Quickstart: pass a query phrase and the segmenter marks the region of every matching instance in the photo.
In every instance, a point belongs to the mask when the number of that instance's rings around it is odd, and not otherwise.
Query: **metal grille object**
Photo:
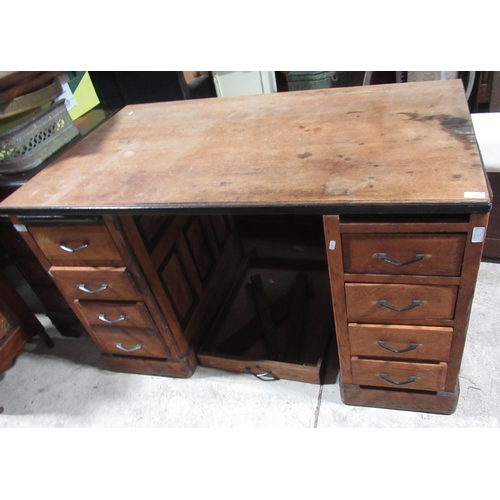
[[[32,117],[15,127],[6,134],[0,137],[0,173],[8,173],[19,172],[35,168],[64,145],[79,134],[78,130],[69,115],[64,104],[64,100],[60,100],[52,105],[46,110]]]

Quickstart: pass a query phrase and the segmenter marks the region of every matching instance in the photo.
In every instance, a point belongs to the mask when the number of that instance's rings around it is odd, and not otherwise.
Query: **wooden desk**
[[[458,376],[491,200],[460,80],[284,93],[244,97],[127,106],[61,158],[0,204],[53,278],[113,369],[159,375],[190,377],[198,363],[251,373],[261,379],[284,378],[320,383],[323,356],[334,322],[340,362],[342,399],[348,404],[453,413],[458,397]],[[254,247],[258,256],[248,261],[245,256]]]

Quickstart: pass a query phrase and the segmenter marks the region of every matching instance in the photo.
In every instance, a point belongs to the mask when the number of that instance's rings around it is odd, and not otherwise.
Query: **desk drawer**
[[[453,329],[448,327],[393,325],[359,324],[349,324],[349,342],[352,355],[361,357],[382,358],[392,358],[396,360],[403,360],[407,359],[433,361],[448,361],[453,333]]]
[[[63,294],[70,300],[80,299],[87,300],[93,299],[100,300],[110,300],[121,301],[130,300],[135,301],[140,300],[140,296],[126,268],[122,267],[115,268],[105,267],[52,267],[50,270],[54,280]]]
[[[131,328],[156,329],[155,325],[147,310],[146,306],[141,302],[133,303],[86,301],[76,300],[74,303],[89,325],[95,330],[100,327],[109,328]]]
[[[106,227],[102,226],[89,226],[85,225],[67,226],[30,226],[29,231],[48,260],[53,264],[61,263],[61,265],[90,261],[107,261],[115,263],[121,263],[122,259],[117,247],[111,237]]]
[[[161,341],[153,330],[140,330],[128,328],[123,328],[118,330],[109,328],[106,330],[92,330],[90,333],[102,351],[109,354],[139,357],[146,357],[167,358],[167,353]]]
[[[354,356],[351,360],[353,377],[353,384],[365,386],[372,386],[396,389],[434,391],[444,391],[447,368],[447,363],[432,364],[360,359]]]
[[[347,283],[345,287],[346,293],[347,315],[350,322],[364,322],[375,323],[379,320],[389,320],[395,323],[403,319],[448,320],[454,318],[457,286],[408,285],[398,284],[369,284]]]
[[[322,368],[325,352],[332,330],[333,317],[327,273],[300,269],[277,269],[250,266],[231,292],[225,305],[221,310],[198,353],[198,358],[201,365],[219,369],[247,373],[263,380],[285,379],[317,384],[321,382]],[[259,304],[267,306],[269,321],[266,328],[271,330],[264,331],[263,316],[259,312]],[[268,337],[274,332],[276,344]],[[262,284],[262,290],[255,286],[257,281]],[[262,302],[255,300],[255,296],[261,296]]]
[[[319,357],[315,365],[301,365],[292,363],[273,361],[264,359],[244,360],[233,357],[227,356],[214,355],[202,352],[197,354],[201,366],[211,367],[220,370],[245,373],[254,376],[263,381],[271,381],[281,379],[299,381],[304,383],[321,384],[321,365],[323,361],[323,357]]]
[[[347,233],[342,236],[344,267],[346,273],[371,274],[438,276],[460,276],[466,239],[466,235],[461,233],[439,234],[417,234],[413,233],[379,234]]]

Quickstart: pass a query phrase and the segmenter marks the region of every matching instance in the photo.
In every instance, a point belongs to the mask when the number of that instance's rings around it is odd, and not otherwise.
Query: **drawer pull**
[[[99,288],[92,290],[88,288],[87,288],[85,284],[79,284],[78,287],[78,289],[84,292],[91,294],[97,293],[103,291],[108,288],[109,285],[105,284],[101,285]]]
[[[118,344],[115,344],[117,348],[123,351],[128,352],[133,352],[138,350],[142,348],[142,344],[138,344],[134,347],[129,349],[124,347],[121,343],[116,343]]]
[[[389,309],[397,312],[401,312],[415,308],[421,305],[424,302],[421,300],[413,300],[411,304],[410,305],[403,308],[398,308],[391,305],[385,300],[380,300],[378,301],[379,305],[380,305]]]
[[[279,380],[279,378],[271,375],[272,371],[270,370],[267,371],[263,373],[257,374],[252,372],[252,370],[248,367],[244,367],[245,371],[250,374],[263,381],[272,381]]]
[[[410,376],[407,380],[401,382],[397,382],[390,379],[387,374],[383,373],[381,373],[380,376],[382,379],[395,385],[403,385],[411,383],[416,381],[418,377],[414,376]]]
[[[416,254],[414,258],[408,261],[404,262],[399,262],[395,261],[388,257],[389,256],[385,253],[378,253],[373,257],[377,257],[393,265],[398,266],[404,266],[417,262],[426,258],[426,254]]]
[[[106,318],[105,314],[99,314],[97,318],[106,323],[111,324],[117,323],[125,320],[126,318],[126,316],[124,315],[120,315],[117,319],[113,320],[110,320]]]
[[[66,245],[66,243],[62,242],[59,244],[59,248],[60,248],[65,251],[71,253],[78,252],[76,251],[82,250],[88,247],[89,245],[89,243],[85,243],[80,246],[75,248],[71,248]]]
[[[410,343],[409,347],[399,350],[393,348],[387,345],[385,341],[378,341],[378,345],[383,348],[388,350],[394,353],[401,353],[408,352],[414,350],[418,347],[418,343]]]

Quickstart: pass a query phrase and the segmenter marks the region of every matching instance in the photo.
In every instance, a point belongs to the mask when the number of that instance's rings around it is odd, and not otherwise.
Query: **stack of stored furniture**
[[[64,151],[69,148],[110,115],[110,111],[100,109],[92,110],[74,122],[71,118],[66,109],[59,72],[1,72],[0,77],[0,199],[4,199],[28,181]],[[5,264],[14,264],[39,301],[39,305],[34,307],[35,311],[46,313],[62,335],[75,336],[79,335],[78,321],[64,298],[26,244],[6,218],[0,218],[0,244]]]
[[[55,72],[0,72],[0,174],[25,171],[36,167],[76,136],[78,132],[66,110],[64,99],[57,100],[62,93],[62,88]]]
[[[8,183],[11,178],[19,175],[29,177],[31,172],[45,162],[58,150],[78,135],[78,131],[66,110],[64,99],[59,99],[63,91],[57,72],[5,72],[0,72],[0,183]],[[9,330],[2,340],[2,361],[10,363],[21,350],[27,338],[39,332],[44,333],[43,329],[31,310],[26,306],[0,270],[4,295],[1,306],[7,310],[13,309],[22,310],[24,314],[18,315],[22,320],[7,319],[16,317],[7,311],[3,317]],[[51,286],[50,279],[41,272],[38,262],[33,260],[25,250],[25,245],[5,218],[0,223],[0,240],[3,251],[20,257],[21,267],[25,267],[27,274],[32,276],[35,285],[41,281]],[[5,301],[14,300],[14,304]],[[4,191],[4,185],[0,191]]]

